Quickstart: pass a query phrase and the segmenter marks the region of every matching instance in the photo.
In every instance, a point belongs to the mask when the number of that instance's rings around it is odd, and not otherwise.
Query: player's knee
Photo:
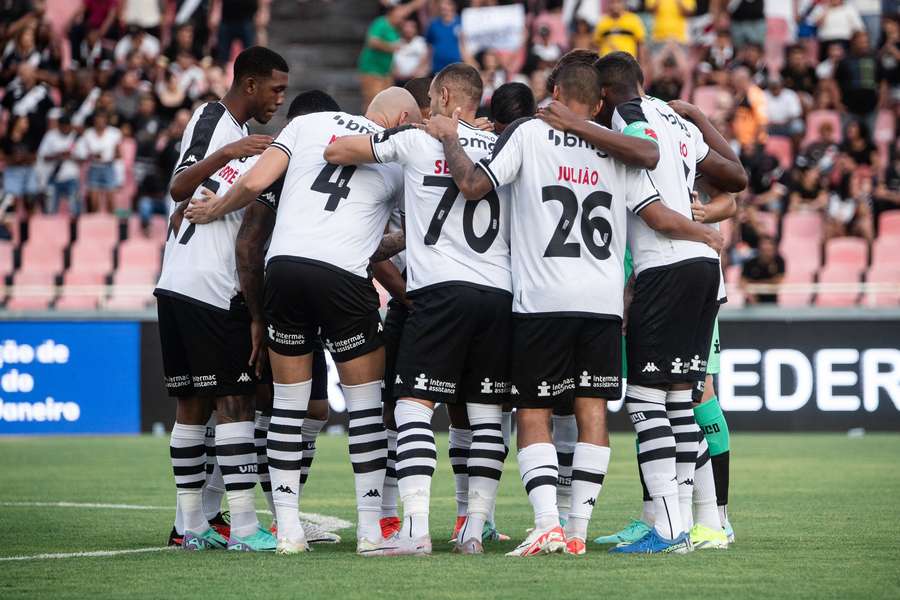
[[[327,399],[313,399],[315,400],[310,400],[307,412],[307,418],[323,421],[327,421],[329,418],[329,404]]]
[[[452,405],[448,404],[447,407],[449,419],[452,427],[460,429],[470,429],[470,424],[468,419],[467,408],[465,404],[454,404]]]
[[[209,419],[212,409],[211,405],[205,398],[193,396],[189,397],[178,398],[176,408],[176,422],[186,425],[205,425]]]
[[[249,396],[231,395],[217,398],[217,419],[218,423],[238,422],[254,420],[254,405],[253,398]]]

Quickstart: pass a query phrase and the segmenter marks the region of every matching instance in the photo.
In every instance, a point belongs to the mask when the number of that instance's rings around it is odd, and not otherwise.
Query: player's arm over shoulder
[[[326,147],[324,157],[327,162],[340,165],[353,165],[371,163],[402,162],[409,153],[411,142],[418,132],[410,125],[404,125],[372,134],[345,136],[337,138]]]

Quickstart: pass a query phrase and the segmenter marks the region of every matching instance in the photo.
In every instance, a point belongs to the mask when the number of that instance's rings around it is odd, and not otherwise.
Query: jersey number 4
[[[328,194],[328,199],[324,208],[326,211],[335,212],[341,199],[346,199],[350,193],[349,182],[358,167],[354,166],[346,166],[342,167],[328,163],[319,174],[311,186],[312,191]],[[333,182],[332,179],[337,170],[337,177]]]
[[[579,202],[573,190],[562,186],[547,186],[542,189],[542,202],[555,201],[562,203],[563,210],[557,227],[544,253],[544,257],[581,257],[581,244],[577,242],[568,242],[567,240],[578,216]],[[611,255],[610,247],[612,234],[610,222],[600,216],[590,217],[591,212],[598,207],[610,208],[612,201],[612,195],[603,191],[595,191],[587,196],[581,204],[582,212],[580,222],[583,243],[592,256],[599,260],[607,260]],[[595,234],[599,234],[602,244],[597,243]]]
[[[463,230],[466,241],[473,250],[480,254],[486,252],[491,246],[499,233],[499,226],[500,210],[499,199],[495,191],[491,191],[479,201],[466,201],[463,214]],[[423,182],[424,187],[442,187],[446,189],[441,198],[431,221],[425,237],[425,245],[435,245],[441,234],[445,222],[455,202],[459,196],[459,190],[451,177],[431,176],[425,176]],[[485,232],[480,236],[475,232],[475,213],[478,206],[483,201],[487,201],[490,211],[490,223]]]

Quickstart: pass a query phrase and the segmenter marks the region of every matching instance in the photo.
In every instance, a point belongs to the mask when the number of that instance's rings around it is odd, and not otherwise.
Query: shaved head
[[[365,116],[374,122],[388,128],[408,123],[416,123],[422,120],[420,109],[415,99],[410,92],[402,88],[394,86],[386,89],[375,96],[368,107]]]
[[[482,97],[483,85],[479,72],[473,67],[464,63],[453,63],[440,71],[432,80],[430,92],[432,114],[443,114],[448,117],[456,107],[460,107],[465,111],[470,112],[473,116],[479,105]]]

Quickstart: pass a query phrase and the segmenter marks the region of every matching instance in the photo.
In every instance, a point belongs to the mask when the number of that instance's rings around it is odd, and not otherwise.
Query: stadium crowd
[[[447,0],[381,1],[385,12],[372,23],[358,61],[364,101],[388,85],[436,72],[449,63],[463,60],[479,69],[484,83],[483,114],[488,115],[492,91],[509,80],[528,83],[539,102],[549,102],[546,75],[561,55],[572,48],[593,48],[601,54],[623,49],[638,58],[646,74],[646,92],[663,100],[686,99],[701,107],[736,150],[750,177],[750,187],[737,198],[740,209],[734,224],[725,224],[729,283],[764,283],[860,282],[861,273],[871,266],[868,281],[897,282],[900,276],[886,258],[900,247],[900,211],[882,220],[881,215],[900,208],[900,153],[894,133],[900,109],[900,30],[896,2],[873,0],[803,0],[779,3],[782,16],[773,16],[763,0],[616,0],[568,2],[548,0],[519,3],[473,0],[465,4]],[[520,48],[510,51],[483,47],[471,53],[459,9],[523,3],[527,18]],[[820,294],[818,304],[853,304],[860,299],[857,293]],[[813,296],[807,291],[778,299],[786,304],[808,304]],[[747,293],[747,302],[776,302],[775,293]]]

